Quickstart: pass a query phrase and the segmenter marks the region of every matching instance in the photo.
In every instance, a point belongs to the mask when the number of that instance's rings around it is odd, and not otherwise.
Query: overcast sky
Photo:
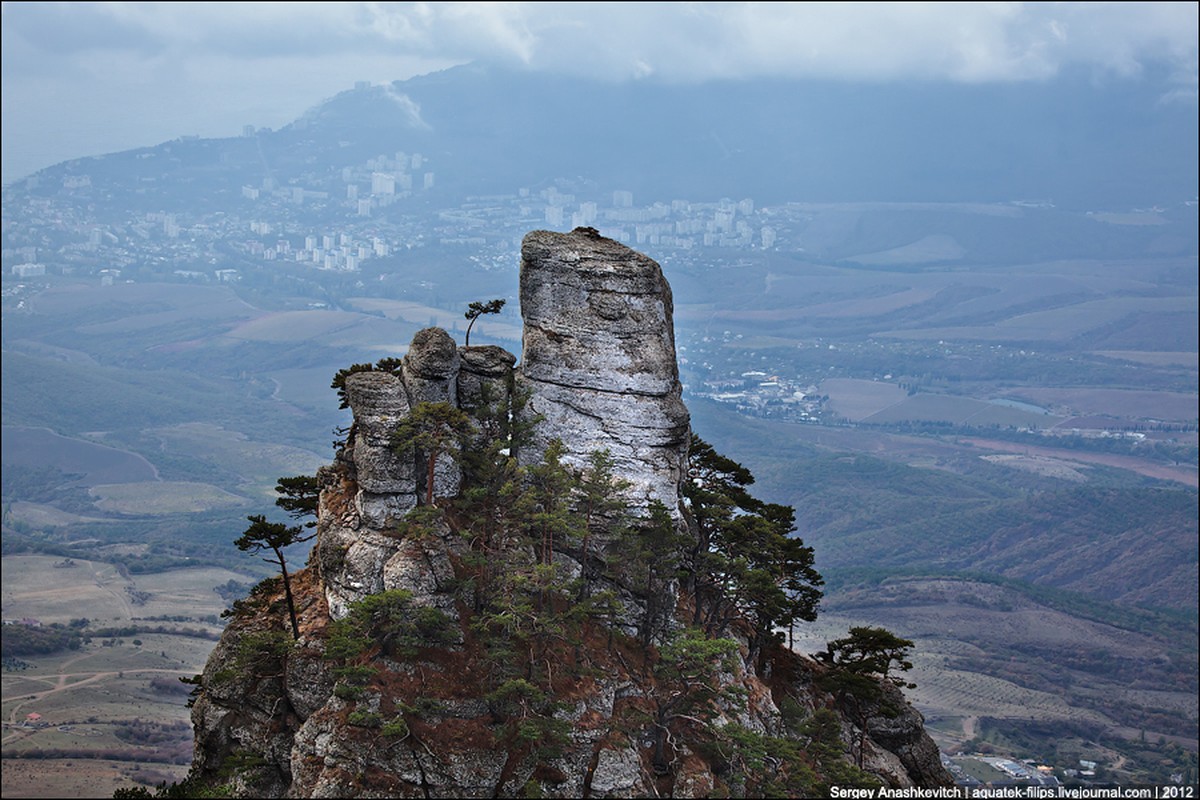
[[[232,136],[246,124],[277,128],[357,81],[388,82],[476,60],[620,80],[700,81],[720,77],[774,75],[879,81],[913,79],[976,82],[1051,80],[1065,69],[1083,67],[1102,81],[1136,81],[1166,74],[1161,90],[1164,102],[1197,103],[1197,3],[348,3],[72,3],[4,2],[2,14],[2,166],[4,183],[65,159],[156,144],[183,135]]]

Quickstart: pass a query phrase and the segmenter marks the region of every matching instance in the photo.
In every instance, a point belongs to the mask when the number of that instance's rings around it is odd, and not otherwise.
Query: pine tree
[[[448,457],[458,461],[472,431],[470,419],[465,412],[448,402],[418,402],[392,432],[391,441],[393,448],[402,454],[414,449],[426,462],[426,486],[425,505],[433,505],[437,462],[440,457]]]
[[[621,494],[630,486],[630,482],[614,475],[615,462],[609,450],[605,449],[589,453],[587,467],[577,473],[575,478],[578,489],[578,512],[582,519],[583,541],[580,549],[581,581],[577,599],[581,602],[589,597],[600,568],[592,554],[592,541],[598,535],[610,535],[628,526],[628,515]]]
[[[469,347],[469,339],[472,327],[479,317],[486,314],[499,314],[506,303],[506,300],[498,298],[485,302],[471,302],[464,316],[469,322],[464,338],[464,347]]]
[[[795,515],[792,507],[765,503],[753,497],[746,488],[755,481],[746,467],[718,453],[698,436],[693,436],[688,461],[688,479],[684,485],[684,495],[698,534],[690,554],[687,587],[694,603],[693,624],[702,625],[710,635],[721,635],[733,620],[740,617],[752,622],[751,657],[756,658],[777,627],[789,627],[798,619],[815,620],[823,580],[815,569],[812,549],[793,536]]]
[[[280,568],[293,638],[298,639],[300,635],[297,617],[284,550],[289,546],[311,540],[315,534],[304,536],[302,526],[288,526],[282,523],[269,523],[263,515],[254,515],[247,518],[252,525],[233,543],[239,550],[258,553],[269,549],[275,556],[262,559],[270,563],[274,563]]]

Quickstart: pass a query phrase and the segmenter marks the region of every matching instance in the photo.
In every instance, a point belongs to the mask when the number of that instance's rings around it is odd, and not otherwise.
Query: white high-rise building
[[[396,178],[392,173],[377,172],[372,173],[372,186],[371,193],[377,195],[394,195],[396,190]]]

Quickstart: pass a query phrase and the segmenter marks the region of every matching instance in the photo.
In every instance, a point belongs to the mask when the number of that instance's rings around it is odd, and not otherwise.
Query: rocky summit
[[[812,552],[788,535],[791,517],[741,491],[750,480],[692,436],[677,376],[670,288],[656,262],[585,227],[569,233],[533,232],[522,243],[520,288],[525,341],[521,361],[498,347],[458,347],[443,329],[420,330],[404,357],[346,369],[334,379],[354,420],[332,463],[317,474],[316,541],[306,568],[264,582],[234,607],[227,629],[199,679],[192,712],[197,743],[187,789],[241,797],[595,797],[814,796],[836,786],[949,786],[951,782],[918,714],[902,696],[885,660],[865,671],[834,658],[814,659],[789,651],[775,627],[814,617],[820,576],[803,570]],[[288,606],[295,608],[299,635],[288,624]]]

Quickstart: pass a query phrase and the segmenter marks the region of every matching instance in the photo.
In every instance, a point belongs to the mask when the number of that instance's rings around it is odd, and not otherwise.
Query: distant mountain
[[[1096,80],[1085,74],[1069,74],[1041,83],[971,85],[936,82],[857,84],[813,80],[751,79],[678,86],[649,81],[617,83],[469,65],[403,81],[345,91],[315,107],[291,125],[253,137],[170,143],[178,168],[259,173],[316,163],[332,168],[399,151],[430,153],[438,159],[438,189],[465,194],[482,194],[538,186],[562,177],[623,187],[646,199],[752,197],[758,202],[867,200],[921,202],[1037,200],[1081,210],[1122,208],[1188,201],[1197,196],[1197,118],[1195,104],[1165,101],[1151,90],[1154,80]],[[163,160],[121,160],[123,171],[163,170]]]
[[[1194,106],[1164,103],[1140,81],[1096,83],[1087,75],[1068,75],[1043,83],[969,85],[926,82],[875,84],[759,79],[673,86],[652,82],[610,83],[468,66],[392,84],[391,91],[412,100],[428,128],[413,132],[463,156],[473,152],[480,159],[463,172],[498,186],[577,172],[665,196],[753,196],[765,203],[789,200],[996,201],[1035,197],[1081,208],[1135,205],[1193,198],[1197,191],[1197,124]],[[357,93],[344,93],[321,107],[322,120],[336,109],[357,107]]]

